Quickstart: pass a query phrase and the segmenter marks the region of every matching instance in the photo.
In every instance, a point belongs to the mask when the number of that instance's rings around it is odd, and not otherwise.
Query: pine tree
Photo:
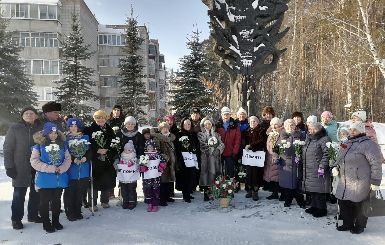
[[[63,113],[73,115],[85,119],[89,117],[85,114],[89,114],[94,108],[83,103],[97,98],[91,88],[94,84],[90,77],[93,75],[94,70],[83,65],[85,61],[90,59],[93,54],[94,53],[89,51],[90,44],[84,44],[84,39],[81,32],[81,28],[76,14],[72,14],[72,19],[71,32],[62,44],[61,52],[62,70],[64,78],[56,82],[59,86],[54,94],[62,105],[62,109]]]
[[[173,98],[171,103],[172,109],[176,111],[174,115],[178,118],[189,116],[191,108],[195,107],[199,107],[203,113],[207,112],[212,110],[211,99],[212,92],[203,85],[203,78],[207,73],[208,67],[205,56],[203,43],[199,39],[200,32],[196,29],[187,41],[187,46],[190,51],[190,54],[186,55],[180,59],[180,66],[181,70],[178,75],[179,79],[174,83],[174,87],[171,91]]]
[[[12,32],[6,32],[7,20],[2,18],[0,14],[0,132],[6,130],[6,128],[10,123],[20,119],[20,111],[27,106],[36,105],[37,95],[32,89],[33,83],[26,75],[24,71],[24,63],[19,57],[19,53],[21,49],[12,39]]]
[[[127,18],[125,33],[126,31],[125,38],[126,43],[123,49],[125,57],[121,59],[119,67],[120,69],[120,81],[119,79],[120,90],[118,102],[126,111],[126,115],[131,115],[143,122],[145,114],[145,108],[149,103],[149,99],[147,94],[145,85],[141,79],[145,77],[143,74],[142,57],[138,54],[140,47],[144,40],[144,39],[139,36],[139,30],[137,21],[133,16],[133,12],[131,8],[131,16]]]

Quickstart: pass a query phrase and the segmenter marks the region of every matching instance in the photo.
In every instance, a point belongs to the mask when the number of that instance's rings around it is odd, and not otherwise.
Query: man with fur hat
[[[359,121],[363,122],[365,127],[365,132],[368,137],[375,142],[378,143],[376,133],[372,123],[369,119],[367,119],[366,111],[362,110],[357,110],[359,111],[356,111],[352,114],[351,119],[353,123]]]
[[[33,135],[43,127],[38,119],[38,114],[35,108],[31,107],[26,107],[21,112],[21,118],[20,122],[11,125],[6,135],[3,148],[4,152],[4,164],[7,176],[12,178],[12,185],[14,188],[12,204],[11,208],[12,212],[12,216],[11,217],[13,229],[22,229],[23,225],[21,221],[24,215],[24,204],[26,192],[28,187],[30,187],[28,205],[28,221],[31,222],[40,223],[41,219],[38,215],[39,196],[35,189],[35,185],[34,181],[35,177],[35,170],[31,168],[29,159],[31,155],[31,147],[34,145],[33,140]]]
[[[54,101],[49,101],[51,102],[48,102],[42,106],[43,115],[42,116],[42,121],[43,123],[50,122],[55,123],[60,131],[63,132],[65,131],[65,124],[64,120],[60,117],[61,108],[61,104]]]

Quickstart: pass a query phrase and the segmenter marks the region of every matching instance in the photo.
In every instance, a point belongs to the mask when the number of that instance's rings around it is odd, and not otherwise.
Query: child
[[[63,226],[60,224],[59,219],[61,204],[62,189],[68,187],[68,177],[67,170],[69,169],[71,162],[71,157],[64,140],[64,136],[57,128],[56,124],[48,122],[43,125],[43,131],[39,132],[34,135],[34,140],[37,144],[33,146],[31,157],[31,166],[36,170],[35,183],[37,189],[39,189],[40,203],[39,209],[43,224],[43,228],[49,233],[63,229]],[[49,206],[51,207],[52,215],[52,224],[49,218]]]
[[[138,168],[136,152],[134,145],[132,140],[129,140],[124,147],[124,151],[121,153],[120,158],[115,161],[115,168],[117,171],[117,177],[119,181],[120,185],[121,193],[123,199],[122,208],[131,210],[135,208],[137,204],[137,194],[136,190],[137,186],[137,181],[140,177],[140,174]]]
[[[145,196],[146,202],[148,205],[147,212],[157,212],[159,208],[158,208],[160,200],[160,177],[166,166],[165,162],[157,151],[155,146],[155,142],[151,139],[148,139],[145,144],[145,154],[148,158],[148,162],[143,162],[143,159],[141,162],[142,167],[140,168],[143,173],[143,188]],[[142,166],[145,164],[147,166]]]
[[[70,168],[68,172],[69,178],[69,187],[64,192],[64,201],[66,214],[69,221],[74,221],[78,220],[83,219],[81,212],[81,208],[84,197],[86,195],[89,182],[90,173],[89,154],[90,154],[89,147],[89,136],[83,134],[80,130],[81,124],[78,118],[71,118],[67,120],[67,125],[68,131],[66,137],[66,142],[70,153],[72,157],[72,162]]]

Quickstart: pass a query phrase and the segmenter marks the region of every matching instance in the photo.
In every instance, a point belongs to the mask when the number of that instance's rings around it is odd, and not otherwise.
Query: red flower
[[[347,147],[347,144],[342,143],[342,144],[339,145],[344,149],[348,148]]]

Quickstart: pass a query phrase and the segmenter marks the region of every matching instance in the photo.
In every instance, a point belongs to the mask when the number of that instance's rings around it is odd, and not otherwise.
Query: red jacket
[[[233,118],[230,118],[230,124],[228,129],[226,132],[223,126],[223,121],[221,120],[220,119],[216,126],[216,131],[220,136],[222,140],[225,145],[225,148],[223,154],[224,157],[230,157],[228,156],[238,155],[239,150],[241,141],[241,134],[240,130],[238,126],[235,122]]]

